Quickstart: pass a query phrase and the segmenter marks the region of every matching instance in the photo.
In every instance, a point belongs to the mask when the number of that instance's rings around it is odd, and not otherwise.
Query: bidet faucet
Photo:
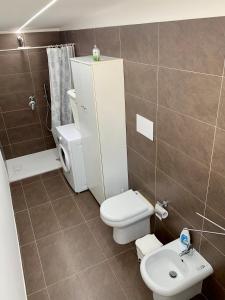
[[[182,252],[178,255],[182,257],[182,256],[187,254],[191,255],[193,251],[193,245],[192,244],[188,244],[186,249],[182,251]]]

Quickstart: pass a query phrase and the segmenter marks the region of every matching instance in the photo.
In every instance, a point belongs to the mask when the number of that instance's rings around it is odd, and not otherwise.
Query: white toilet
[[[150,216],[154,214],[154,207],[150,204],[148,200],[141,195],[138,191],[129,190],[123,193],[105,200],[101,205],[100,210],[100,215],[103,222],[109,226],[113,227],[113,237],[115,241],[119,244],[126,244],[150,233]]]

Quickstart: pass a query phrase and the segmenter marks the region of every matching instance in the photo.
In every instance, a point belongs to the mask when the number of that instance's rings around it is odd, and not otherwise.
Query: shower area
[[[17,38],[17,34],[1,34],[0,37],[0,138],[1,147],[4,153],[8,170],[10,181],[14,181],[56,169],[61,167],[58,157],[56,146],[51,130],[51,104],[48,62],[46,46],[61,44],[61,39],[60,32],[29,32],[21,35],[23,40]],[[25,46],[25,49],[17,49],[19,46]]]

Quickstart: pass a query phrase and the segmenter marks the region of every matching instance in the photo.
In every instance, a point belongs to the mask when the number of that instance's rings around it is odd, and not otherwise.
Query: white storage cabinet
[[[110,197],[118,194],[128,189],[127,155],[126,138],[125,111],[124,83],[123,68],[123,63],[122,59],[106,57],[101,57],[101,62],[94,62],[91,56],[85,57],[71,58],[72,71],[77,100],[80,128],[82,139],[84,155],[84,161],[88,187],[100,204],[106,199]]]

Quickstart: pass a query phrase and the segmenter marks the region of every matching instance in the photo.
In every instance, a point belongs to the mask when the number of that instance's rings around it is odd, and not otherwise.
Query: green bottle
[[[100,50],[99,49],[95,44],[94,47],[92,51],[93,59],[95,61],[100,61]]]

